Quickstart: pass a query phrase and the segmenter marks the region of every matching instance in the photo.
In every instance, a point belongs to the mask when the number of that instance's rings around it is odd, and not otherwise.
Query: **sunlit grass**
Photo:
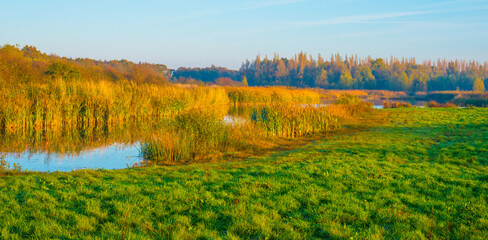
[[[69,173],[32,173],[0,177],[0,197],[2,204],[0,211],[0,238],[83,238],[232,239],[420,239],[485,239],[488,235],[488,184],[487,109],[429,109],[409,108],[376,110],[389,115],[382,125],[341,135],[333,135],[293,150],[277,152],[243,161],[168,167],[150,167],[112,171],[81,170]]]

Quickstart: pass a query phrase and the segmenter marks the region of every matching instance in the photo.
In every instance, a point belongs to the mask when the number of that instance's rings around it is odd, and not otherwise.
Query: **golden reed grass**
[[[127,81],[118,83],[106,81],[80,81],[67,82],[63,80],[57,80],[46,84],[24,84],[20,86],[6,86],[0,93],[0,131],[6,132],[54,129],[62,127],[71,127],[84,128],[90,126],[102,127],[124,123],[130,120],[142,121],[152,119],[160,119],[190,109],[229,104],[229,100],[225,89],[218,87],[200,87],[182,88],[171,86],[163,86],[147,84],[139,85]]]
[[[321,99],[321,95],[314,90],[306,89],[294,89],[283,87],[226,87],[229,97],[231,103],[238,104],[272,104],[295,103],[319,103]]]

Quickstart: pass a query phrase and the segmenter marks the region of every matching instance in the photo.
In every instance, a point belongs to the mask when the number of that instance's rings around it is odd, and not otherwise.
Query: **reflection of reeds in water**
[[[131,123],[103,128],[62,128],[54,130],[49,130],[6,133],[0,139],[0,152],[22,153],[28,150],[31,153],[43,153],[47,155],[58,154],[72,156],[76,156],[81,152],[88,151],[117,143],[130,145],[138,143],[150,135],[155,134],[167,125],[167,121],[161,121],[152,123]]]
[[[171,124],[175,122],[174,116],[161,119],[154,119],[143,121],[132,121],[121,124],[114,125],[110,125],[103,127],[88,126],[84,127],[72,127],[68,126],[64,127],[47,129],[25,131],[5,132],[0,139],[0,152],[4,152],[21,154],[27,151],[33,154],[40,153],[48,155],[64,155],[76,157],[83,152],[110,146],[115,143],[132,145],[162,134],[173,128]],[[206,108],[205,111],[211,112],[217,117],[223,120],[225,115],[233,112],[228,108],[234,108],[233,104]],[[202,113],[205,108],[200,108],[193,111]],[[246,113],[250,110],[242,110]]]

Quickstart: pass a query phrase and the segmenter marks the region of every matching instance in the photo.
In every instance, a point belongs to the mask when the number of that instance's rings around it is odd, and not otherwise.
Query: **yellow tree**
[[[483,92],[485,91],[485,87],[483,81],[479,78],[477,78],[474,83],[473,86],[473,91],[478,92]]]
[[[248,86],[248,83],[247,78],[245,75],[242,80],[242,85],[244,86]]]
[[[353,84],[353,79],[349,70],[348,69],[344,69],[341,73],[339,83],[341,87],[347,89],[352,88]]]

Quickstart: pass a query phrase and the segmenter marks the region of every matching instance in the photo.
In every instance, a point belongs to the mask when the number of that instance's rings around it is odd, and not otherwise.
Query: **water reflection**
[[[89,150],[85,150],[80,152],[75,155],[71,154],[39,152],[32,152],[28,149],[22,153],[7,153],[5,159],[8,162],[12,165],[15,163],[20,165],[24,169],[39,171],[68,171],[80,169],[85,169],[89,168],[94,169],[120,169],[140,163],[142,159],[139,155],[139,143],[133,144],[114,143],[114,144],[101,147]]]
[[[33,171],[69,171],[79,169],[120,169],[139,163],[143,160],[139,155],[140,143],[145,139],[154,137],[166,131],[171,121],[167,120],[158,122],[129,123],[119,126],[104,127],[96,128],[58,129],[46,131],[29,131],[0,134],[0,155],[4,155],[6,160],[12,167],[15,162],[25,169]],[[226,106],[221,108],[212,109],[208,111],[214,111],[229,124],[237,124],[245,122],[253,107],[247,106]]]
[[[141,161],[139,154],[140,142],[146,138],[154,135],[161,131],[167,123],[165,122],[159,122],[150,124],[134,123],[117,126],[112,126],[108,128],[91,128],[61,129],[45,131],[31,131],[25,132],[5,133],[0,136],[0,155],[4,155],[6,160],[11,166],[15,163],[20,165],[24,169],[35,171],[69,171],[79,169],[91,168],[118,169],[125,168]]]

